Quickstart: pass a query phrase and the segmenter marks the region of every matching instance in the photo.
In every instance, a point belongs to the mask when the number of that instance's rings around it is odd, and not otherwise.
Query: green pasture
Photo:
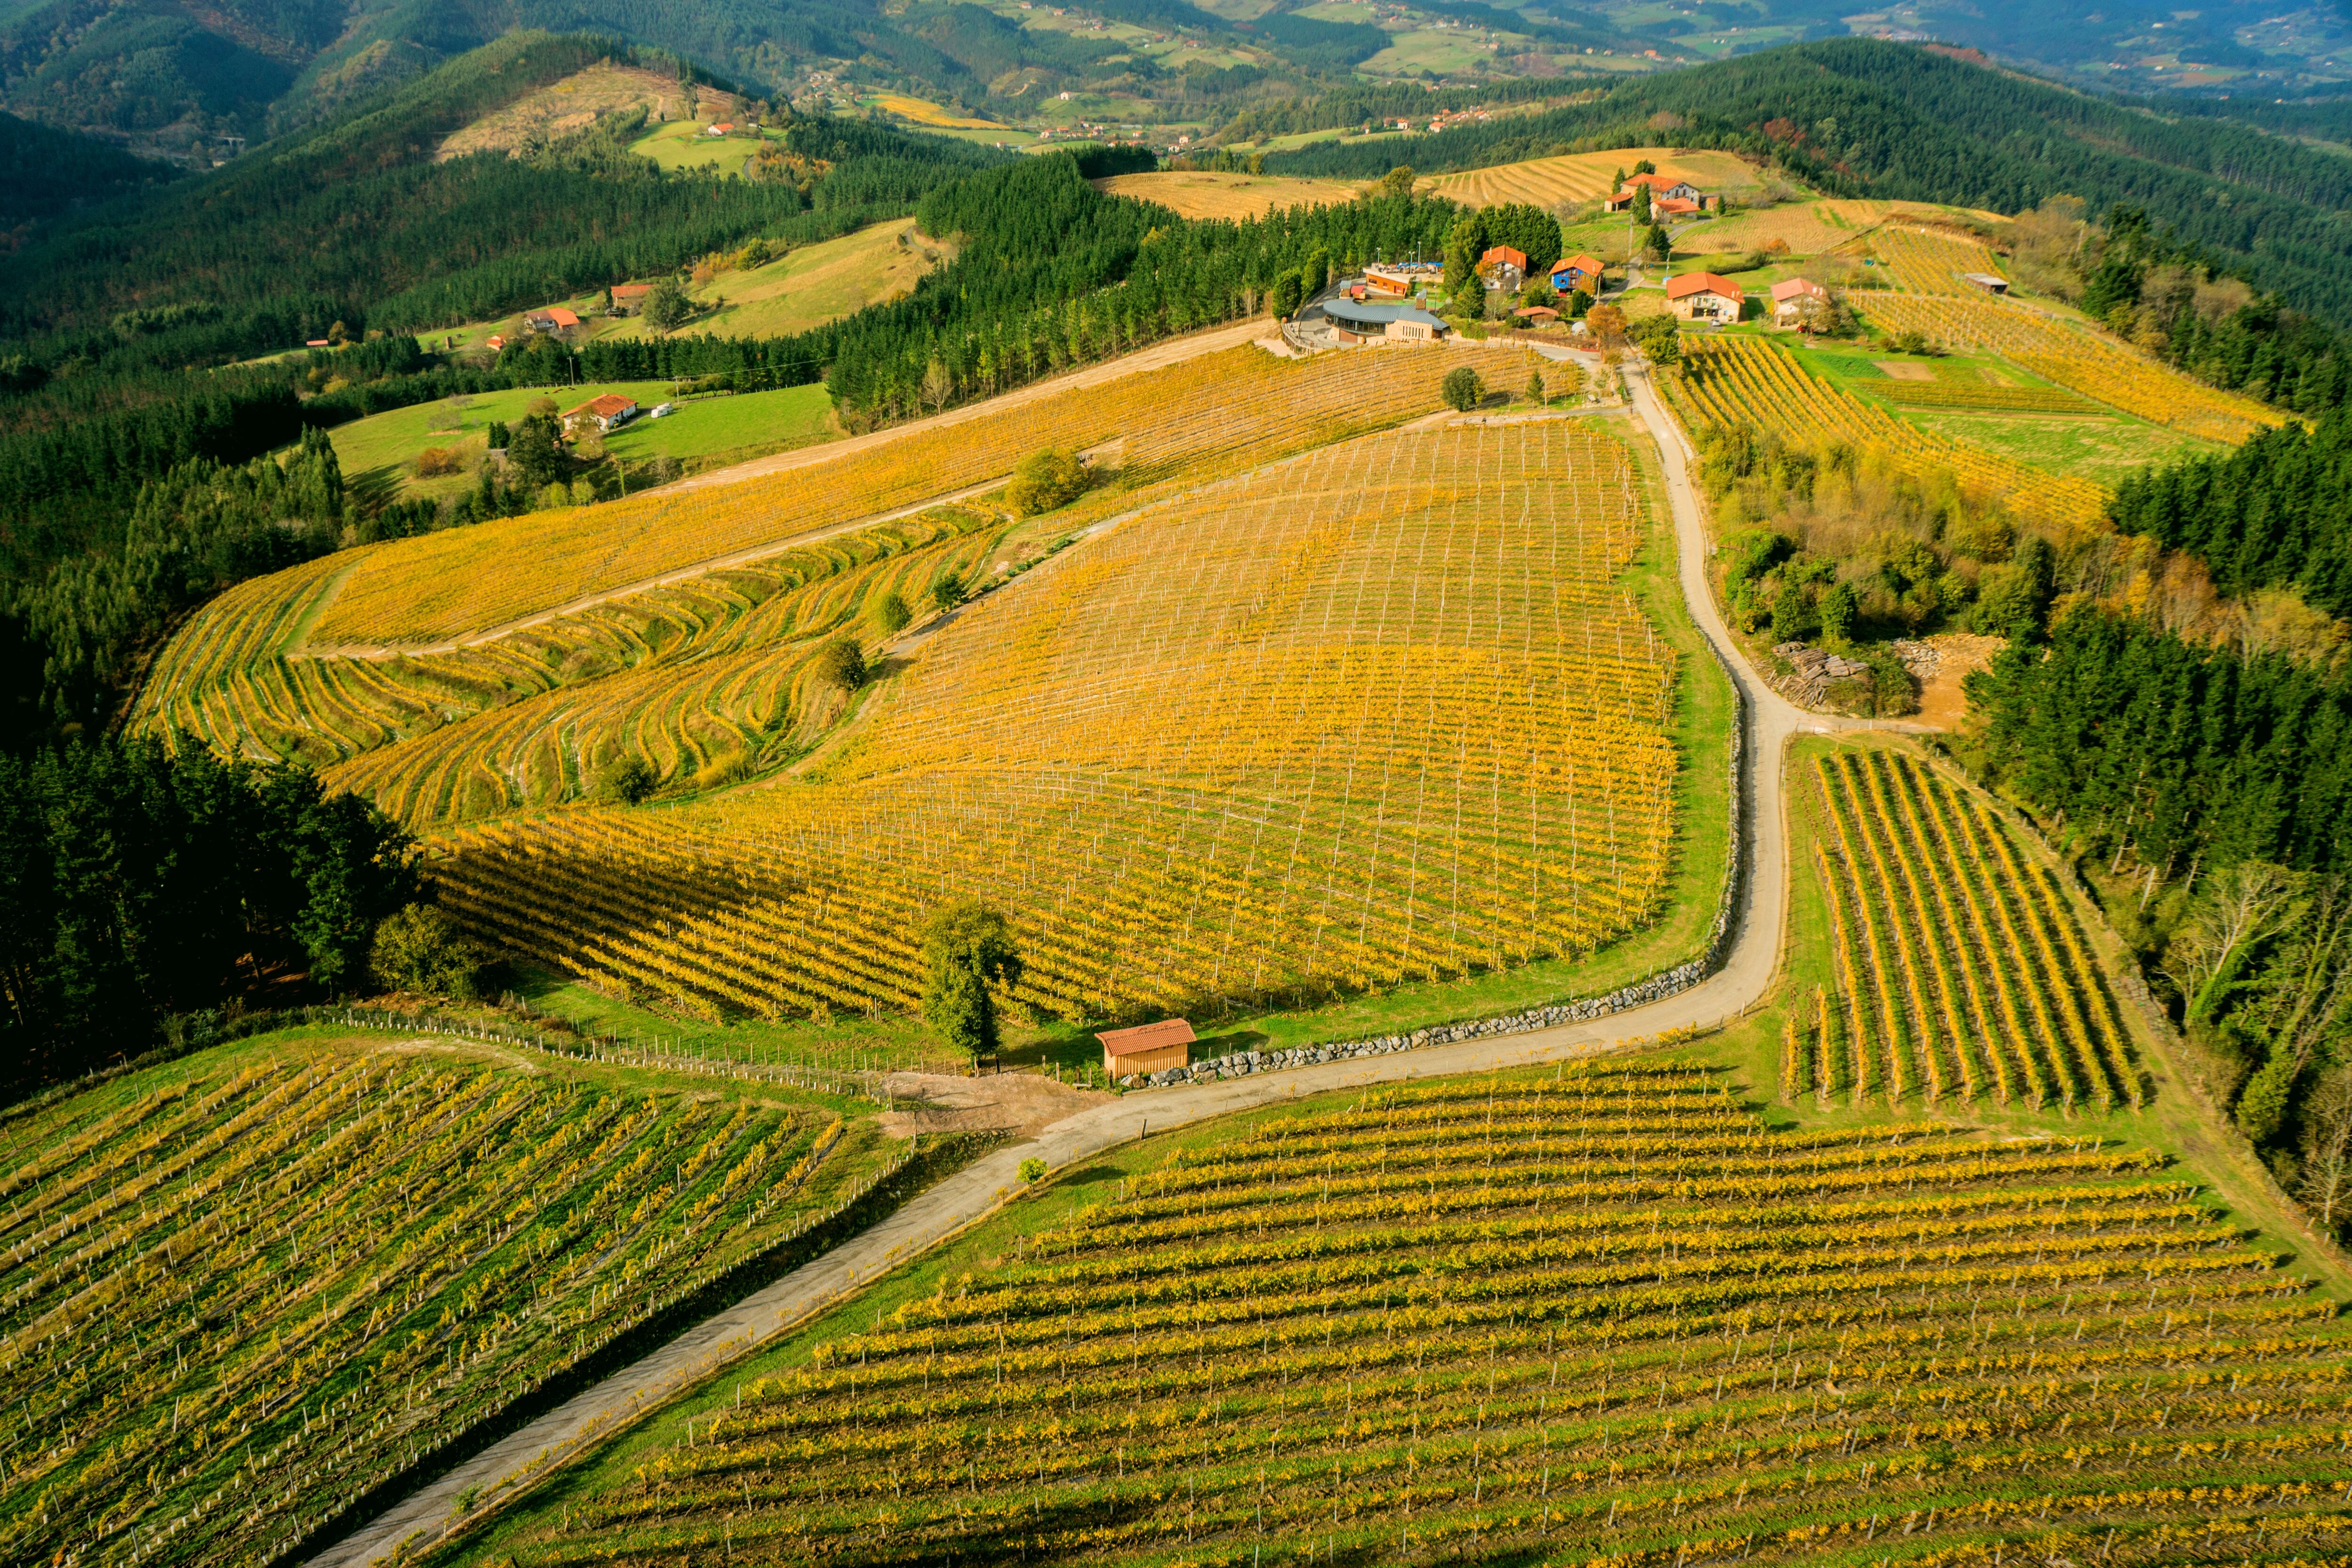
[[[471,486],[490,422],[519,423],[539,399],[551,397],[562,410],[610,392],[632,399],[647,410],[671,398],[676,382],[594,382],[576,387],[521,388],[454,397],[373,415],[338,427],[329,434],[348,484],[400,486],[402,495],[436,497]],[[821,383],[755,392],[687,399],[675,413],[657,421],[640,417],[611,438],[608,450],[633,463],[663,455],[688,461],[736,452],[772,451],[830,438],[837,433],[828,393]],[[417,455],[430,446],[461,448],[461,473],[420,480],[412,472]]]
[[[673,172],[715,165],[723,172],[740,172],[751,157],[758,152],[763,140],[782,141],[781,132],[767,131],[756,134],[740,131],[722,137],[709,136],[705,123],[682,120],[662,123],[630,145],[629,151]]]
[[[579,387],[522,388],[451,397],[373,415],[337,427],[329,433],[347,484],[398,484],[404,494],[435,497],[473,485],[472,469],[488,444],[488,426],[493,420],[513,424],[524,417],[532,402],[551,396],[562,410],[610,392],[650,406],[670,395],[671,382],[597,382]],[[430,446],[463,448],[462,473],[420,481],[412,473],[416,456]]]
[[[659,455],[686,460],[737,452],[774,451],[830,439],[840,433],[834,420],[830,394],[821,382],[755,392],[695,397],[661,420],[638,419],[606,439],[607,451],[632,463]]]

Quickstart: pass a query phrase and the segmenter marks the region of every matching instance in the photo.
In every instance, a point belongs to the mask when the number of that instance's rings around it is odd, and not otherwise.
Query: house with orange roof
[[[639,405],[633,400],[614,393],[605,393],[591,399],[565,412],[562,416],[565,432],[576,437],[593,429],[600,434],[609,433],[635,414]]]
[[[1808,299],[1827,299],[1826,290],[1820,285],[1803,277],[1789,277],[1774,283],[1771,287],[1775,324],[1785,327],[1803,325]]]
[[[1654,173],[1645,173],[1630,176],[1605,203],[1605,210],[1613,213],[1628,210],[1634,204],[1637,188],[1648,188],[1652,198],[1654,213],[1691,214],[1720,206],[1720,197],[1708,195],[1685,180]],[[1688,205],[1666,205],[1670,203]]]
[[[1710,322],[1738,322],[1744,308],[1744,291],[1726,278],[1713,273],[1687,273],[1668,279],[1665,287],[1669,310],[1680,319]]]
[[[1488,248],[1478,259],[1475,269],[1490,288],[1516,290],[1525,277],[1528,259],[1524,252],[1507,246],[1496,246]]]
[[[1573,289],[1580,289],[1589,294],[1597,294],[1603,281],[1603,262],[1587,252],[1565,257],[1556,263],[1550,275],[1551,284],[1556,292],[1564,294]]]

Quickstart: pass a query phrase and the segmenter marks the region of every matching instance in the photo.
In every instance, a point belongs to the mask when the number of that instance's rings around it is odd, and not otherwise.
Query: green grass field
[[[436,497],[473,484],[471,470],[487,446],[487,426],[491,421],[519,422],[538,399],[552,396],[562,409],[611,392],[649,406],[670,395],[671,382],[596,383],[576,388],[524,388],[467,395],[373,414],[335,428],[330,434],[347,483],[371,476],[400,482],[405,494]],[[412,467],[418,454],[429,447],[456,447],[463,450],[465,473],[421,481],[415,477]]]
[[[708,136],[706,124],[683,119],[660,125],[631,145],[629,151],[671,171],[717,166],[721,172],[738,172],[759,148],[759,139],[740,132],[723,137]],[[781,140],[781,132],[763,132],[768,140]]]
[[[1389,46],[1360,64],[1358,69],[1371,75],[1398,75],[1421,71],[1444,76],[1468,73],[1496,56],[1483,42],[1489,36],[1482,32],[1475,36],[1481,41],[1474,42],[1458,30],[1432,30],[1394,33]]]
[[[1930,381],[1969,386],[1998,384],[2063,392],[2006,359],[1993,354],[1904,355],[1862,343],[1814,340],[1801,354],[1806,367],[1928,431],[1980,446],[2049,472],[2109,485],[2148,464],[2187,455],[2221,450],[2218,445],[2084,400],[2080,412],[1946,410],[1903,404],[1891,392],[1898,383],[1885,366],[1917,366]]]
[[[731,337],[781,337],[801,332],[846,315],[877,301],[908,292],[949,251],[938,242],[920,238],[904,219],[875,225],[835,239],[796,248],[763,267],[724,272],[688,290],[701,311],[679,330]],[[609,321],[598,330],[599,338],[624,339],[655,335],[640,316]]]
[[[470,486],[492,421],[519,422],[537,400],[552,396],[562,410],[610,392],[634,399],[647,410],[671,397],[673,382],[593,383],[575,388],[526,388],[476,394],[375,414],[337,428],[330,434],[349,483],[398,483],[403,496],[437,498]],[[672,415],[657,421],[641,418],[610,438],[609,450],[633,463],[665,455],[687,461],[730,454],[756,455],[831,438],[837,434],[828,393],[821,383],[764,392],[689,399]],[[462,472],[422,480],[415,476],[416,455],[429,447],[456,447],[461,451]]]
[[[2221,445],[2116,413],[2065,414],[2007,412],[1987,413],[1903,409],[1898,412],[1922,428],[1992,450],[2053,473],[2079,477],[2112,486],[2126,475],[2154,463],[2226,450]]]
[[[821,382],[755,392],[693,398],[661,421],[640,419],[607,438],[607,450],[631,462],[665,455],[685,460],[737,453],[770,452],[830,439],[841,433],[833,416],[830,394]]]

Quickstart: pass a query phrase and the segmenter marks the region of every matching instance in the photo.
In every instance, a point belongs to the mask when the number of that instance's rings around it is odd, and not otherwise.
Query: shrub
[[[610,803],[635,804],[650,796],[657,782],[656,774],[646,759],[633,753],[622,753],[607,759],[598,772],[595,784],[596,799]]]
[[[1018,1168],[1018,1174],[1024,1184],[1034,1184],[1043,1178],[1046,1172],[1046,1164],[1042,1158],[1032,1156],[1022,1161]]]
[[[1074,453],[1060,449],[1047,449],[1023,459],[1004,494],[1007,504],[1020,516],[1025,517],[1054,510],[1076,498],[1087,487],[1088,475]]]
[[[912,614],[904,598],[894,589],[884,589],[875,594],[866,604],[866,618],[877,632],[887,637],[904,629],[911,622]]]
[[[391,988],[465,999],[476,995],[482,960],[446,914],[430,904],[412,902],[380,923],[371,950],[370,966],[378,981]]]
[[[417,478],[429,477],[457,473],[461,469],[461,453],[454,447],[426,447],[419,452],[414,460],[413,470]]]
[[[1457,412],[1467,412],[1480,404],[1486,394],[1486,388],[1475,371],[1464,366],[1448,372],[1441,383],[1441,395],[1447,405]]]
[[[927,596],[933,608],[941,612],[949,611],[962,603],[968,596],[968,588],[961,577],[951,572],[942,572],[929,586]]]
[[[827,643],[818,651],[813,669],[817,679],[846,694],[865,684],[869,673],[862,648],[854,638],[839,635]]]

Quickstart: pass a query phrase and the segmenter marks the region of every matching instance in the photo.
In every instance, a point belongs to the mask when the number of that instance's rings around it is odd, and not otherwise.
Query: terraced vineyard
[[[1181,1563],[1516,1562],[2038,1563],[2340,1561],[2352,1539],[2342,1488],[2352,1349],[2336,1309],[2149,1155],[2084,1138],[2000,1139],[1937,1122],[1808,1132],[1767,1130],[1726,1083],[1692,1069],[1632,1067],[1387,1090],[1235,1130],[931,1292],[782,1354],[679,1422],[679,1442],[622,1452],[476,1549],[472,1562],[542,1565],[996,1562]]]
[[[132,729],[168,736],[191,731],[225,754],[305,761],[420,829],[583,797],[602,765],[633,754],[672,786],[706,786],[746,775],[806,747],[839,710],[837,697],[809,684],[810,661],[824,638],[853,629],[868,596],[893,590],[918,606],[940,576],[976,584],[1006,545],[1003,517],[992,507],[941,504],[920,513],[611,597],[436,647],[335,648],[313,630],[333,618],[376,557],[349,551],[233,589],[195,615],[162,653],[133,709]],[[1208,360],[1251,397],[1231,419],[1196,394],[1189,365],[1041,400],[1063,412],[1014,435],[1008,412],[991,452],[987,419],[903,440],[902,461],[937,485],[956,463],[995,471],[1056,434],[1063,415],[1094,421],[1075,440],[1112,431],[1120,483],[1072,511],[1071,528],[1244,465],[1329,440],[1341,429],[1391,423],[1435,407],[1438,374],[1460,362],[1508,381],[1529,363],[1520,350],[1373,350],[1288,365],[1249,348]],[[861,502],[854,490],[898,444],[777,476],[837,512],[865,515],[904,491]],[[650,548],[667,514],[617,510],[620,504],[515,521],[618,529],[591,555]],[[687,494],[677,506],[699,508],[719,496],[754,528],[764,481]],[[530,571],[538,542],[504,570],[519,582],[593,569],[578,559]],[[475,545],[402,541],[464,555]],[[785,537],[806,529],[771,517],[768,528]]]
[[[1663,895],[1673,847],[1675,659],[1619,579],[1647,531],[1633,468],[1616,440],[1581,420],[1428,430],[1347,443],[1150,509],[977,604],[942,631],[807,777],[662,812],[586,810],[468,829],[442,841],[446,899],[488,940],[536,961],[708,1018],[911,1008],[919,987],[911,934],[940,901],[976,895],[1007,911],[1030,964],[1020,995],[1053,1013],[1090,1017],[1218,997],[1313,997],[1591,949],[1648,921]]]
[[[308,636],[323,646],[429,644],[486,632],[581,601],[826,528],[950,495],[1008,475],[1020,458],[1046,446],[1086,449],[1122,440],[1116,461],[1131,483],[1144,483],[1169,468],[1211,461],[1241,463],[1385,426],[1440,407],[1436,388],[1447,371],[1467,365],[1506,383],[1533,363],[1524,350],[1382,348],[1286,362],[1247,346],[1150,371],[978,408],[953,423],[912,430],[846,455],[815,451],[808,460],[755,477],[665,490],[604,505],[540,513],[364,548],[317,616]]]
[[[489,642],[437,653],[380,658],[289,656],[280,650],[313,596],[327,591],[341,564],[333,557],[224,594],[165,650],[132,715],[133,728],[157,733],[189,730],[224,754],[292,758],[329,768],[332,784],[371,794],[383,807],[416,825],[517,806],[553,803],[577,792],[598,757],[634,752],[662,776],[689,775],[759,757],[824,706],[804,685],[805,665],[820,640],[855,621],[869,595],[893,590],[914,605],[943,574],[971,581],[1005,531],[993,512],[942,508],[561,617]]]
[[[825,1116],[749,1102],[635,1097],[534,1073],[432,1061],[413,1053],[326,1051],[141,1077],[11,1125],[0,1177],[0,1358],[12,1396],[0,1414],[0,1555],[12,1562],[269,1562],[364,1493],[607,1344],[684,1293],[794,1237],[876,1163],[869,1137]]]
[[[1686,179],[1712,193],[1727,188],[1746,192],[1757,184],[1754,171],[1734,155],[1721,152],[1649,147],[1559,155],[1425,178],[1420,188],[1475,208],[1519,202],[1550,208],[1568,204],[1598,201],[1612,193],[1613,173],[1647,159],[1658,172],[1671,179]]]
[[[1831,913],[1836,993],[1819,996],[1814,1017],[1801,1027],[1782,1088],[1792,1098],[1816,1093],[1822,1103],[1991,1101],[2041,1107],[2141,1103],[2142,1089],[2126,1030],[2063,893],[1985,806],[1923,764],[1897,752],[1847,749],[1818,761],[1811,768],[1819,873]]]
[[[1775,431],[1787,440],[1804,445],[1829,436],[1884,451],[1923,478],[1952,473],[1965,488],[2000,496],[2019,513],[2065,528],[2098,528],[2104,517],[2105,491],[2084,480],[2050,476],[1990,452],[1927,433],[1806,371],[1790,354],[1761,339],[1748,337],[1697,337],[1684,343],[1685,376],[1666,384],[1687,424],[1751,425]]]

